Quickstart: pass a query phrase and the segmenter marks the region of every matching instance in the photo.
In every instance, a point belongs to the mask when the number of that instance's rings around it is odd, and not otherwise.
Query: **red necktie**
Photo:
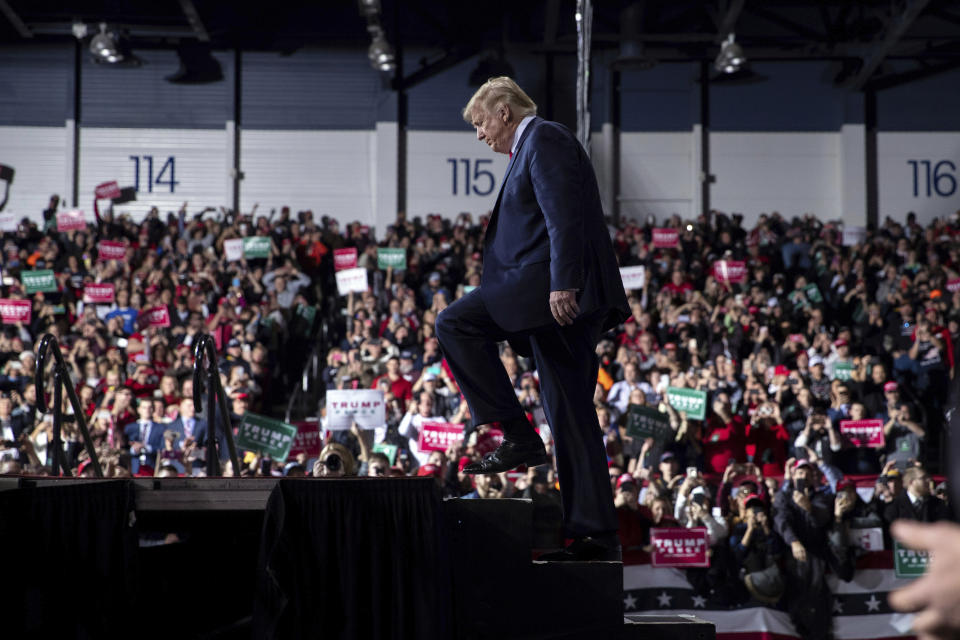
[[[513,160],[512,159],[513,152],[511,150],[509,153],[509,159]]]

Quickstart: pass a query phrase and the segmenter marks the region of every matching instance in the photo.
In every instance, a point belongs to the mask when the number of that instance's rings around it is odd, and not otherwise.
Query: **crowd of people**
[[[661,248],[653,242],[654,221],[623,220],[609,228],[621,267],[644,266],[643,285],[627,292],[633,316],[596,345],[601,364],[595,398],[625,550],[649,550],[651,526],[706,527],[711,544],[712,567],[691,577],[699,587],[723,598],[785,599],[804,637],[822,637],[830,617],[798,613],[828,606],[825,569],[849,576],[858,552],[856,529],[880,528],[889,546],[888,524],[897,517],[933,521],[949,515],[946,486],[931,475],[944,470],[945,409],[960,342],[960,219],[955,215],[921,227],[912,213],[902,221],[889,219],[853,242],[843,242],[841,228],[811,216],[789,219],[773,212],[746,229],[740,216],[716,212],[690,221],[674,216],[657,226],[677,231],[677,247]],[[40,226],[27,219],[4,237],[2,297],[31,301],[31,320],[5,324],[0,335],[0,473],[49,474],[52,418],[37,409],[35,346],[46,332],[58,339],[106,476],[203,474],[209,427],[193,405],[193,343],[200,332],[214,336],[234,427],[247,411],[276,414],[313,347],[322,348],[321,386],[330,389],[381,389],[387,417],[381,428],[326,432],[321,455],[282,461],[243,451],[239,470],[225,463],[225,475],[433,475],[445,497],[486,498],[525,496],[544,504],[559,504],[554,467],[473,478],[462,467],[496,447],[502,435],[493,424],[475,428],[438,344],[434,324],[439,311],[480,284],[482,240],[488,216],[399,218],[380,237],[364,225],[282,209],[267,216],[218,211],[150,213],[140,222],[111,210],[86,230],[57,232],[54,197]],[[500,357],[519,399],[550,451],[551,439],[533,363],[503,344]],[[334,280],[334,250],[354,247],[371,285],[366,292],[340,296]],[[76,474],[91,475],[72,407],[64,395],[64,457]],[[429,422],[464,425],[463,439],[444,451],[420,450],[420,431]],[[227,260],[224,241],[253,236],[269,238],[269,256]],[[629,425],[638,407],[659,410],[671,427],[665,435],[641,437]],[[670,388],[704,391],[707,397],[703,420],[667,402]],[[46,269],[55,273],[56,291],[26,293],[19,274]],[[879,419],[883,442],[857,442],[843,423]],[[405,269],[378,269],[379,247],[406,249]],[[113,302],[84,301],[87,284],[113,284]],[[736,283],[714,270],[717,261],[743,262],[744,278]],[[124,259],[103,259],[97,248],[103,240],[125,243]],[[170,326],[153,321],[152,309],[167,306]]]

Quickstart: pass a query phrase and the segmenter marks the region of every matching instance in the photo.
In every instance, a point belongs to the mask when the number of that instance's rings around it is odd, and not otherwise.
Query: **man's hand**
[[[892,524],[891,533],[896,539],[913,549],[930,551],[932,556],[925,575],[904,588],[889,594],[889,602],[894,609],[904,612],[916,612],[913,622],[913,628],[920,638],[954,638],[960,633],[960,526],[952,523],[921,524],[901,520]]]
[[[571,325],[579,312],[579,308],[576,298],[576,290],[550,291],[549,302],[551,312],[558,323],[562,326]]]
[[[799,540],[795,540],[795,541],[791,543],[791,550],[793,555],[797,562],[806,562],[807,557],[805,547]]]

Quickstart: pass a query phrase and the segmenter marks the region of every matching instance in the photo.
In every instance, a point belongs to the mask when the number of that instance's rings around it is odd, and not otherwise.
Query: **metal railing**
[[[51,334],[45,334],[40,342],[37,353],[37,364],[35,376],[35,383],[38,409],[45,414],[48,410],[44,388],[44,375],[50,351],[54,354],[53,388],[53,432],[52,443],[48,444],[48,457],[52,457],[50,461],[52,476],[60,475],[61,468],[65,476],[72,476],[63,447],[61,431],[62,417],[62,389],[66,389],[83,442],[97,477],[104,478],[103,471],[99,462],[92,439],[88,430],[79,399],[69,377],[69,372],[56,337]]]
[[[219,412],[221,425],[228,447],[234,475],[240,476],[240,468],[229,417],[230,413],[227,403],[227,398],[221,383],[215,342],[212,336],[205,334],[198,334],[194,343],[193,398],[197,414],[202,413],[202,394],[205,389],[207,393],[207,423],[206,472],[208,477],[221,475],[217,445],[218,440],[217,435],[216,414]],[[204,354],[206,355],[208,367],[205,372],[203,365]]]

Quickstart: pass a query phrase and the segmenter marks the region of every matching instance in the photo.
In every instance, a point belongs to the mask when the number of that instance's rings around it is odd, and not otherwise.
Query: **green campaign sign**
[[[270,257],[271,241],[269,237],[264,237],[257,236],[251,237],[243,238],[243,256],[248,259],[265,258]]]
[[[21,282],[24,288],[26,294],[30,294],[38,292],[57,292],[58,289],[53,270],[36,270],[34,271],[25,271],[21,273]]]
[[[707,395],[705,391],[699,391],[691,389],[672,387],[668,387],[667,392],[667,400],[670,405],[678,411],[685,411],[688,418],[701,420],[705,419],[706,413]]]
[[[386,455],[391,465],[395,464],[396,458],[398,451],[398,446],[393,444],[382,443],[376,443],[373,448],[373,452],[378,452]]]
[[[666,442],[673,439],[674,433],[670,425],[668,416],[654,408],[642,405],[630,404],[628,408],[626,429],[629,436],[640,439],[651,438],[659,442]]]
[[[814,283],[808,283],[804,288],[808,300],[815,304],[819,304],[823,302],[823,298],[819,290],[818,286]]]
[[[285,461],[293,444],[298,431],[297,427],[278,420],[246,412],[244,415],[237,434],[236,444],[238,448],[267,454],[273,459],[281,462]]]
[[[837,380],[846,381],[851,379],[854,368],[852,362],[837,362],[834,367],[834,373],[833,378]]]
[[[930,554],[926,551],[919,551],[908,548],[902,545],[898,541],[894,541],[895,576],[898,578],[913,578],[921,576],[926,572],[927,566],[930,560]]]
[[[378,248],[378,269],[386,269],[391,267],[396,270],[403,270],[407,268],[406,257],[406,249],[402,248],[384,248]]]

